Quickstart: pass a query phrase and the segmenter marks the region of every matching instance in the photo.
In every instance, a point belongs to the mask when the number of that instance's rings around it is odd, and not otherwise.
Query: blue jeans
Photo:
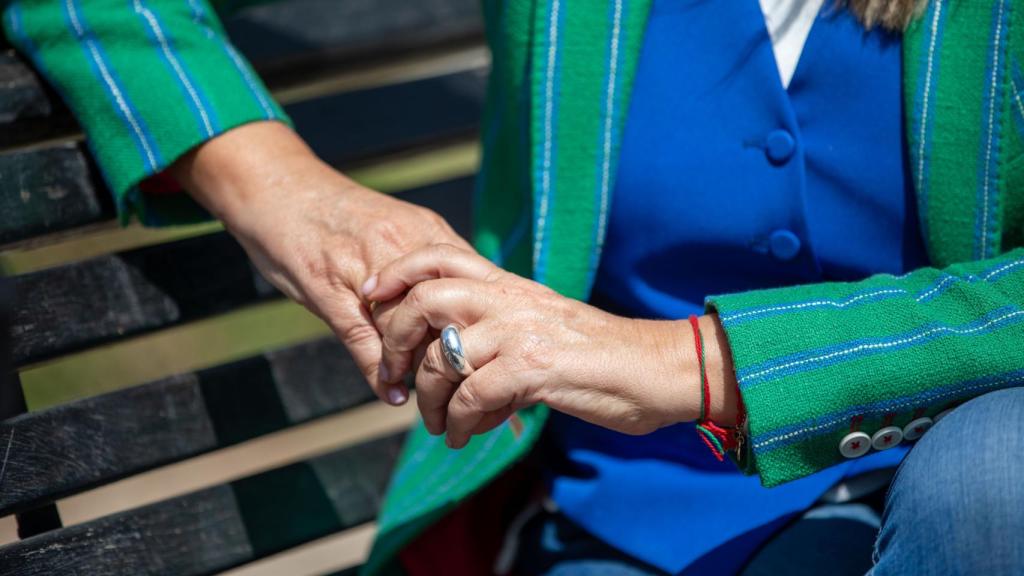
[[[1024,574],[1024,387],[989,393],[961,405],[919,439],[897,471],[884,500],[884,510],[880,519],[868,502],[822,506],[810,511],[771,538],[750,560],[741,575],[746,576],[831,574],[839,576],[968,575],[1007,576]],[[516,573],[526,576],[664,576],[661,571],[629,557],[601,542],[559,514],[546,514],[532,520],[523,531]],[[705,569],[698,573],[713,576],[715,572]]]

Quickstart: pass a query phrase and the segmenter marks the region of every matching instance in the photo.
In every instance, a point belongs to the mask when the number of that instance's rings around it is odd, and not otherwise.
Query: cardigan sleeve
[[[961,402],[996,389],[1024,385],[1024,247],[996,258],[954,265],[944,269],[924,268],[904,276],[878,275],[855,283],[828,283],[709,297],[706,308],[717,312],[731,347],[740,393],[747,410],[747,439],[737,459],[746,472],[759,474],[764,485],[774,486],[815,472],[844,460],[838,447],[845,436],[855,430],[871,434],[886,426],[902,427],[918,417],[930,417]]]
[[[3,20],[6,36],[59,94],[82,126],[92,153],[112,193],[122,224],[134,217],[152,225],[184,223],[206,216],[185,194],[142,194],[139,184],[162,171],[192,147],[244,123],[261,120],[289,121],[247,62],[231,44],[207,0],[15,0],[4,4]]]

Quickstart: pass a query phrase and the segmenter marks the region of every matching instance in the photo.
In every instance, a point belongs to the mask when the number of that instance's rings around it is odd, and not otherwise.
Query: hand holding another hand
[[[202,205],[223,222],[228,231],[238,240],[261,273],[282,292],[324,320],[346,346],[379,398],[393,404],[403,404],[408,395],[403,384],[385,385],[377,375],[381,356],[380,336],[359,292],[366,279],[386,264],[415,249],[441,242],[470,248],[439,215],[430,210],[362,187],[317,158],[295,133],[280,122],[259,122],[239,127],[208,141],[181,159],[171,168],[176,177]]]
[[[383,365],[394,380],[414,369],[418,404],[428,431],[435,434],[446,433],[448,445],[460,449],[472,436],[496,427],[518,409],[538,402],[595,424],[629,434],[645,434],[663,426],[698,418],[700,407],[699,368],[690,327],[684,322],[637,320],[616,316],[584,303],[564,297],[535,282],[501,270],[472,251],[449,245],[435,245],[416,250],[387,265],[367,285],[363,295],[371,301],[392,302],[380,308],[376,323],[383,336]],[[463,378],[445,359],[439,339],[430,343],[419,365],[415,365],[417,348],[450,323],[460,327],[465,353],[473,372]],[[710,358],[721,357],[724,342],[717,337],[717,320],[707,316],[701,319]],[[735,421],[735,392],[719,394],[712,408],[719,422]],[[710,377],[724,380],[723,369],[709,364]]]

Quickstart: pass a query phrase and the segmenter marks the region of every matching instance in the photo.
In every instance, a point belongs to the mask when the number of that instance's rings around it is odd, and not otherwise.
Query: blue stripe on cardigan
[[[921,35],[926,46],[922,53],[924,60],[920,67],[920,77],[917,84],[920,88],[915,95],[913,122],[919,142],[909,150],[916,165],[917,178],[914,184],[917,194],[919,219],[923,238],[928,238],[928,206],[930,163],[930,155],[933,125],[930,121],[934,104],[939,68],[938,61],[941,56],[941,42],[948,11],[943,11],[943,0],[935,0],[929,6],[925,21],[928,28],[928,33]]]
[[[550,224],[549,218],[555,199],[555,187],[557,159],[557,148],[554,139],[558,116],[558,92],[556,88],[559,84],[561,59],[559,49],[565,10],[561,9],[562,0],[554,0],[549,4],[548,29],[544,33],[547,40],[545,53],[535,55],[535,59],[542,60],[544,68],[544,81],[542,89],[542,96],[544,115],[543,124],[535,158],[540,158],[541,165],[536,177],[540,180],[533,185],[537,192],[534,203],[535,226],[534,235],[534,279],[541,283],[545,283],[547,256],[550,244],[545,238],[549,232]]]
[[[606,234],[613,185],[618,153],[618,136],[622,103],[622,70],[624,54],[622,22],[627,18],[628,0],[613,0],[609,5],[609,21],[612,27],[612,33],[607,50],[605,77],[606,90],[601,109],[604,121],[598,135],[598,141],[602,143],[600,160],[597,164],[597,184],[595,188],[595,202],[598,212],[594,221],[592,236],[592,248],[586,283],[588,290],[593,286]]]
[[[979,161],[975,232],[975,243],[974,258],[979,259],[990,258],[995,254],[997,233],[998,165],[1000,147],[1002,104],[1002,72],[1006,64],[1007,24],[1010,11],[1005,0],[1000,0],[993,5],[991,54],[986,67],[986,73],[990,86],[988,97],[983,102],[982,126],[983,144],[979,150]]]
[[[752,320],[797,311],[803,311],[826,307],[844,309],[857,305],[871,303],[898,297],[911,296],[919,303],[931,301],[958,283],[971,283],[995,281],[1012,272],[1017,271],[1024,265],[1024,258],[994,267],[980,275],[969,274],[964,276],[958,276],[942,273],[939,279],[917,293],[912,293],[906,289],[893,287],[883,288],[874,288],[858,292],[841,299],[824,299],[806,300],[764,307],[758,307],[736,310],[720,316],[722,322],[733,326]]]
[[[207,22],[208,16],[200,0],[188,0],[195,22],[203,27],[208,38],[215,42],[218,46],[229,58],[242,79],[249,89],[251,95],[265,113],[266,119],[270,120],[276,118],[273,107],[267,99],[264,91],[259,85],[252,70],[233,46],[219,34],[213,31]]]
[[[955,400],[967,394],[975,396],[1000,389],[1024,384],[1024,369],[1023,369],[973,379],[938,388],[929,389],[918,394],[850,407],[842,411],[836,412],[755,436],[752,440],[753,447],[761,454],[807,440],[811,437],[828,434],[845,428],[854,416],[882,416],[890,413],[931,406]]]
[[[82,45],[87,58],[90,62],[93,73],[97,76],[98,84],[105,88],[113,106],[130,134],[143,160],[152,172],[158,172],[164,165],[157,145],[123,89],[122,84],[118,79],[116,71],[109,66],[100,42],[93,36],[79,10],[77,0],[66,0],[65,5],[65,14],[68,25],[72,33]]]
[[[948,336],[975,336],[1024,321],[1024,310],[1007,305],[960,326],[952,326],[940,323],[929,323],[905,333],[884,338],[862,339],[785,356],[737,370],[741,390],[746,391],[766,382],[794,374],[833,366],[883,352],[889,352],[919,345]]]
[[[203,91],[201,85],[194,82],[186,67],[178,58],[171,39],[167,37],[158,15],[147,7],[142,0],[133,0],[134,11],[143,21],[148,31],[150,39],[154,42],[155,48],[170,71],[178,80],[186,102],[200,126],[200,130],[207,138],[211,138],[220,131],[214,111]]]

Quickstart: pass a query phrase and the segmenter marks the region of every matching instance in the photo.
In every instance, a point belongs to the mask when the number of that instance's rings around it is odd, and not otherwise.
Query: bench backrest
[[[236,569],[295,547],[354,529],[365,534],[376,513],[412,411],[393,422],[381,420],[373,397],[346,352],[317,321],[284,298],[256,272],[237,243],[215,224],[156,231],[116,228],[113,209],[74,120],[18,54],[0,46],[0,263],[12,274],[5,283],[17,293],[9,317],[11,340],[2,346],[13,369],[0,368],[0,435],[0,517],[17,517],[19,539],[0,546],[0,574],[210,574]],[[227,19],[227,28],[320,156],[372,186],[438,210],[463,234],[468,231],[476,133],[487,64],[477,0],[293,0],[249,8]],[[150,489],[154,475],[178,472],[171,495],[127,496],[109,511],[88,508],[102,496]],[[207,460],[226,469],[213,476],[193,477]],[[287,434],[298,434],[301,449],[275,441]],[[258,445],[258,458],[238,451]]]

